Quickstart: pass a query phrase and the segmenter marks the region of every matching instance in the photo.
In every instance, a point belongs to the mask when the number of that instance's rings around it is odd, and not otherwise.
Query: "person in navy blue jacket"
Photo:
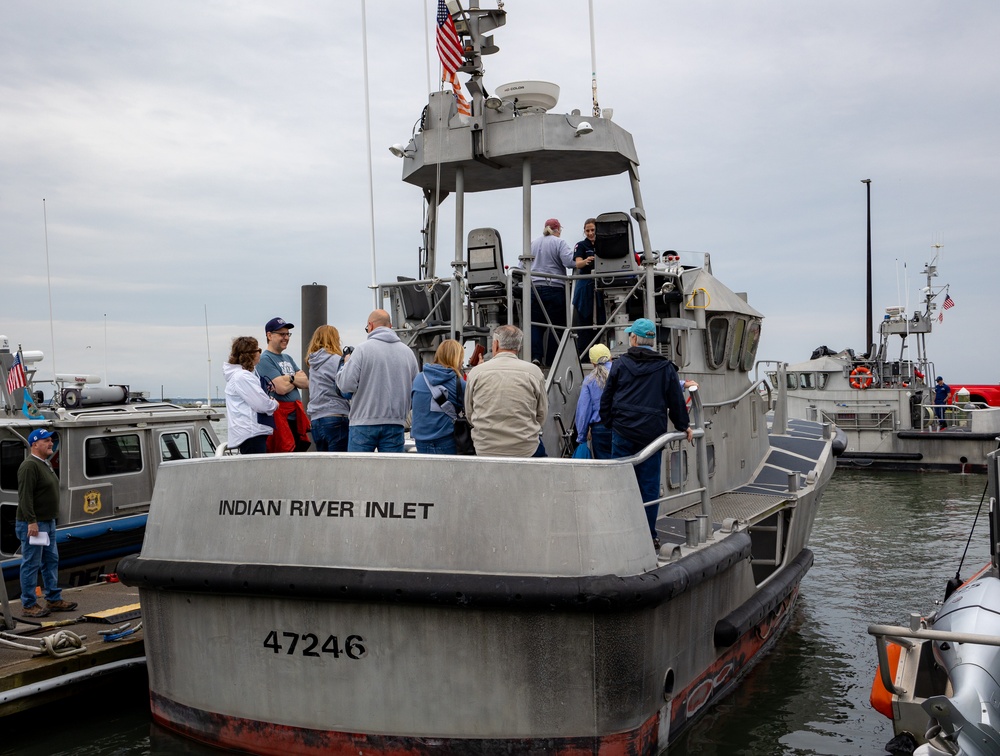
[[[693,437],[681,382],[672,362],[656,351],[656,326],[650,319],[640,318],[625,330],[629,335],[630,348],[615,360],[609,374],[601,400],[601,422],[612,430],[612,458],[622,458],[634,454],[668,431],[668,419],[678,431],[685,432],[689,443]],[[634,467],[643,503],[660,499],[660,475],[662,450]],[[646,506],[646,513],[655,549],[660,545],[655,526],[659,504]]]

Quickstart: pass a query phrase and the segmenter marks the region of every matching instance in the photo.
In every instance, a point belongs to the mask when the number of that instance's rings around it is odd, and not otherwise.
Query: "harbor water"
[[[910,612],[930,613],[942,599],[946,580],[956,574],[987,485],[985,475],[887,473],[839,471],[834,476],[820,507],[810,545],[815,554],[815,564],[803,582],[792,623],[774,651],[754,668],[738,689],[712,709],[668,752],[673,756],[765,756],[811,754],[838,756],[879,756],[892,735],[891,723],[869,707],[868,698],[876,664],[875,644],[865,630],[872,623],[906,624]],[[220,752],[181,738],[152,725],[141,678],[92,696],[65,701],[52,713],[5,722],[0,747],[1,756],[216,754]],[[965,579],[988,560],[988,534],[984,503],[960,574]]]

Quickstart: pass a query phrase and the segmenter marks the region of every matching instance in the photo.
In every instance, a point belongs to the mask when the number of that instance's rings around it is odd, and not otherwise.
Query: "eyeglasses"
[[[369,322],[366,324],[365,331],[366,333],[370,333],[372,329],[372,324],[373,323]]]
[[[262,348],[257,348],[255,351],[256,353],[261,354],[262,352]]]
[[[289,338],[290,336],[290,332],[285,331],[287,332],[274,332],[275,334],[276,335],[282,338]]]

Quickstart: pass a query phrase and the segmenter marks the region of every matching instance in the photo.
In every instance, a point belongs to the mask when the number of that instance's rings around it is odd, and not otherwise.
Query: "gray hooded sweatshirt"
[[[307,413],[311,421],[337,415],[348,416],[350,409],[349,402],[338,389],[335,379],[343,358],[323,349],[308,355],[309,377],[309,397]]]
[[[350,425],[405,425],[410,406],[412,383],[419,371],[416,358],[411,349],[401,342],[397,335],[389,328],[379,327],[372,331],[365,342],[357,346],[338,372],[336,383],[342,393],[351,395],[350,410]]]

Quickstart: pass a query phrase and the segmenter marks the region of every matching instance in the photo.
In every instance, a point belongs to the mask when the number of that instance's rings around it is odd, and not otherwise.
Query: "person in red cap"
[[[583,268],[583,261],[574,259],[573,249],[567,241],[561,239],[562,226],[557,218],[546,219],[542,236],[531,242],[531,252],[534,258],[531,266],[534,288],[531,303],[531,357],[533,362],[545,367],[550,366],[558,347],[558,339],[566,325],[566,290],[564,280],[546,277],[546,273],[566,276],[568,268]],[[553,327],[547,326],[550,321]]]

